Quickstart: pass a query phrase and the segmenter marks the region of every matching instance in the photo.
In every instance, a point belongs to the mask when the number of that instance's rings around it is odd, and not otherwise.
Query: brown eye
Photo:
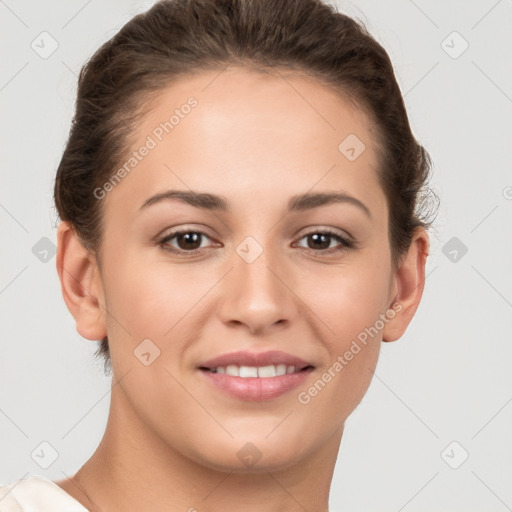
[[[308,247],[312,249],[325,249],[329,248],[332,236],[328,234],[322,233],[316,233],[307,235],[308,243]]]
[[[353,247],[353,243],[336,232],[333,232],[329,230],[313,232],[305,235],[300,239],[302,240],[306,239],[306,246],[302,245],[298,245],[315,253],[323,254],[329,254],[335,252],[340,252],[349,248]]]
[[[179,248],[185,250],[193,250],[198,249],[201,245],[201,234],[196,232],[187,232],[185,233],[180,233],[176,235],[176,240]]]
[[[159,243],[166,250],[177,253],[187,253],[194,254],[204,247],[202,244],[204,238],[211,240],[205,233],[198,231],[175,231],[165,236]],[[175,241],[172,244],[171,241]]]

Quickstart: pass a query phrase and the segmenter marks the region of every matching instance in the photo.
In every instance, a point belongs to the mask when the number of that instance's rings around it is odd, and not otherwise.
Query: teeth
[[[295,373],[295,366],[288,366],[285,364],[279,364],[277,365],[271,365],[259,367],[254,367],[233,365],[229,365],[225,367],[221,366],[210,369],[213,373],[223,374],[245,378],[252,377],[268,378],[278,376]]]
[[[260,367],[257,368],[259,378],[260,377],[266,378],[271,377],[275,377],[276,375],[276,368],[273,364],[268,366]]]
[[[276,376],[285,375],[287,371],[287,366],[284,364],[279,364],[277,365],[276,366]]]
[[[226,369],[225,373],[228,375],[233,376],[239,376],[239,367],[235,365],[228,365],[227,367],[226,365]]]
[[[239,369],[239,376],[242,377],[258,377],[258,369],[257,367],[253,367],[241,366]]]

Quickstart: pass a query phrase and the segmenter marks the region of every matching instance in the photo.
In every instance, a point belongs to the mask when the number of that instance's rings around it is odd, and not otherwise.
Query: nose
[[[223,300],[219,313],[222,320],[226,325],[237,326],[244,326],[253,334],[263,334],[270,333],[272,329],[281,328],[289,323],[293,310],[293,294],[288,287],[283,265],[278,265],[277,257],[270,257],[270,251],[264,249],[262,253],[252,262],[243,258],[235,250],[231,261],[233,267],[223,281]]]

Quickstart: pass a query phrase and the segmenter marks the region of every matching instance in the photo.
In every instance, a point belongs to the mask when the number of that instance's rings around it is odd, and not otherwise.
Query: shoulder
[[[37,475],[33,475],[12,481],[7,484],[0,484],[0,512],[45,512],[50,509],[53,512],[89,512],[82,505],[68,494],[55,483],[47,478]]]

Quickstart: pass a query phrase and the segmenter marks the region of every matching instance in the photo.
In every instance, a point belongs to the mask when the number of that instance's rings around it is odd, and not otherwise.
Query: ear
[[[104,297],[101,277],[96,259],[82,244],[72,226],[67,222],[63,221],[58,225],[57,240],[58,238],[56,264],[64,300],[69,310],[76,322],[76,329],[81,336],[87,339],[96,341],[100,340],[106,336],[104,308]]]
[[[396,314],[387,322],[383,331],[383,341],[389,342],[399,339],[404,333],[412,319],[419,305],[423,293],[425,278],[425,269],[429,248],[429,238],[425,229],[420,227],[416,229],[413,235],[411,244],[406,254],[403,255],[395,275],[392,288],[391,301],[392,308]]]

